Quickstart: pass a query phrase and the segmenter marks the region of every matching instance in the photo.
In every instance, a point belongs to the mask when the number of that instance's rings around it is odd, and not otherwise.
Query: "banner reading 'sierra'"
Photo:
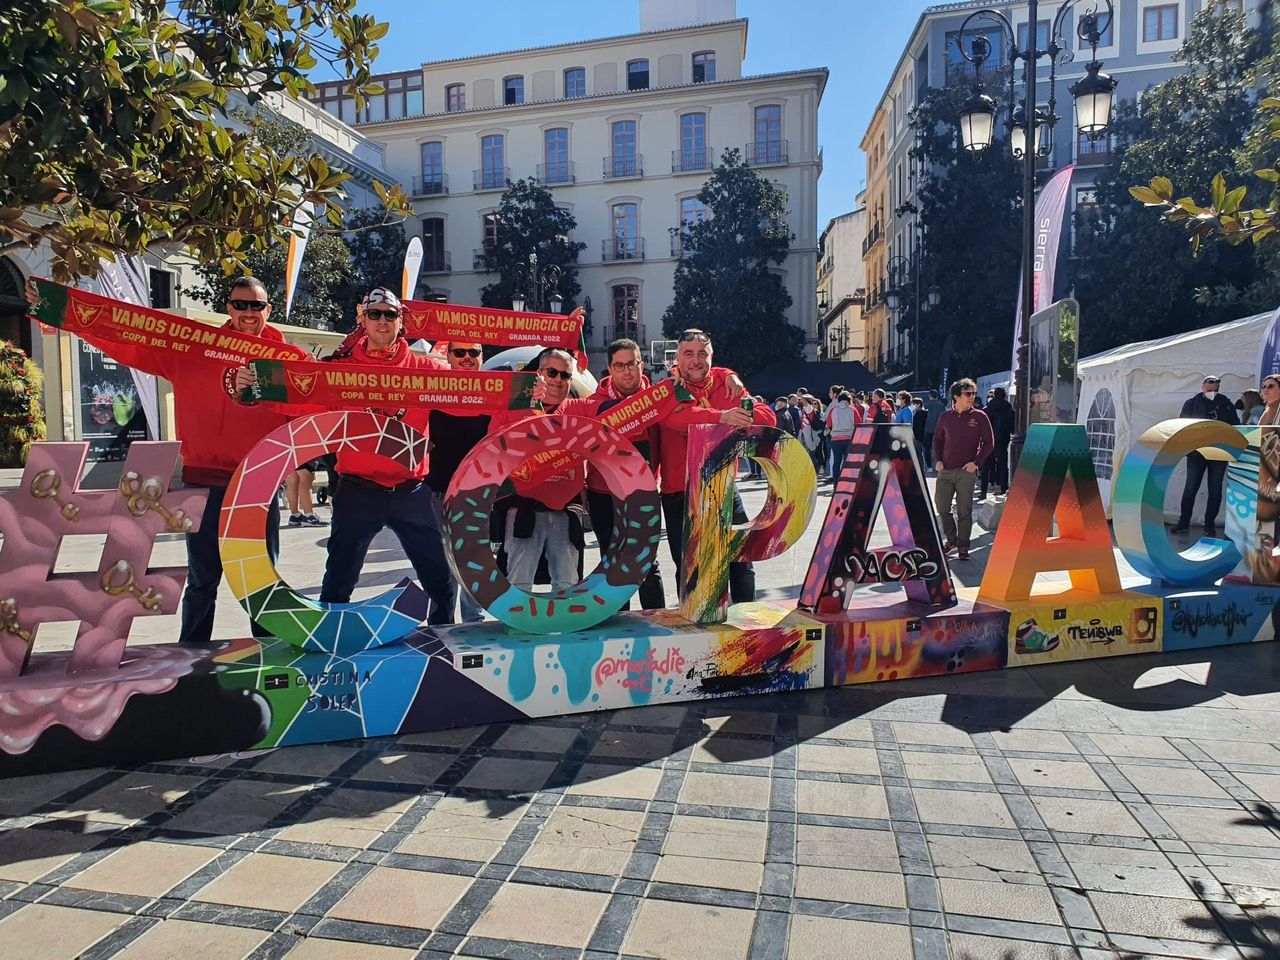
[[[160,353],[167,352],[182,355],[184,361],[215,363],[222,367],[243,365],[253,359],[288,360],[310,358],[310,353],[300,347],[208,325],[153,308],[130,304],[39,278],[33,279],[39,298],[31,313],[41,322],[76,335],[111,355],[111,344],[142,346]]]
[[[244,400],[274,402],[305,407],[342,408],[431,407],[455,412],[486,413],[529,408],[537,374],[500,371],[472,372],[313,362],[254,361],[250,365],[257,377],[255,386],[245,391]]]
[[[560,348],[575,354],[581,369],[588,369],[582,330],[585,312],[580,307],[567,315],[518,312],[477,306],[405,300],[403,304],[405,332],[411,342],[422,337],[434,343],[441,341],[471,342],[512,347],[531,345]]]
[[[1034,213],[1035,225],[1033,268],[1033,314],[1045,309],[1053,302],[1056,264],[1066,213],[1066,205],[1075,164],[1069,164],[1051,178],[1042,190],[1036,202]],[[1017,353],[1022,331],[1022,282],[1020,278],[1016,308],[1011,369],[1016,371],[1018,366]]]

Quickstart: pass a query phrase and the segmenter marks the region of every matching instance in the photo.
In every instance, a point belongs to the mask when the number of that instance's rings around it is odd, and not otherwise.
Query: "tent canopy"
[[[870,372],[861,362],[849,361],[812,362],[789,360],[775,363],[747,379],[747,387],[752,393],[762,395],[770,402],[803,386],[825,402],[830,385],[840,384],[851,390],[871,391],[878,388],[889,390],[888,384]]]
[[[1104,501],[1109,504],[1114,474],[1134,441],[1156,423],[1179,416],[1183,402],[1199,391],[1203,377],[1212,374],[1222,377],[1221,392],[1234,402],[1246,388],[1257,387],[1259,350],[1267,335],[1271,318],[1269,313],[1170,336],[1121,346],[1080,360],[1077,368],[1080,390],[1078,421],[1086,425],[1095,467]],[[1170,503],[1181,494],[1182,481],[1176,476],[1169,485]]]

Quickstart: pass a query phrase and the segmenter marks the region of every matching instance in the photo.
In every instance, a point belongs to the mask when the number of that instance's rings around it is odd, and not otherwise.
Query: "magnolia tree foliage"
[[[55,278],[65,280],[97,273],[99,258],[161,246],[182,248],[200,261],[218,263],[227,271],[243,269],[249,256],[284,240],[295,207],[308,200],[334,228],[341,224],[344,174],[316,155],[285,155],[229,126],[228,110],[245,100],[252,106],[271,93],[295,99],[315,90],[304,74],[325,59],[348,80],[357,99],[382,91],[371,80],[371,65],[389,25],[356,12],[353,0],[8,0],[0,6],[0,253],[49,243]],[[408,208],[402,190],[374,186],[389,208],[400,214]]]
[[[495,241],[483,249],[485,270],[499,274],[499,279],[481,289],[481,305],[494,308],[511,309],[514,294],[518,292],[526,296],[532,293],[527,279],[520,273],[528,269],[530,253],[537,253],[539,272],[553,266],[562,272],[556,289],[546,288],[546,295],[558,292],[563,301],[562,311],[567,313],[575,306],[581,287],[577,277],[577,257],[586,245],[569,239],[577,221],[567,210],[556,206],[551,193],[530,178],[510,182],[501,197],[497,213]]]
[[[1220,84],[1220,94],[1233,95],[1242,105],[1232,120],[1234,137],[1230,156],[1213,173],[1195,177],[1181,177],[1173,158],[1142,185],[1129,187],[1129,193],[1146,207],[1160,211],[1163,221],[1182,225],[1189,237],[1192,252],[1200,255],[1204,240],[1221,240],[1232,246],[1250,245],[1258,249],[1267,275],[1252,286],[1253,299],[1269,305],[1280,292],[1280,245],[1274,242],[1280,223],[1280,98],[1268,95],[1280,79],[1280,34],[1276,33],[1275,11],[1263,4],[1259,14],[1268,19],[1258,31],[1246,30],[1241,14],[1227,13],[1218,16],[1219,32],[1228,31],[1237,37],[1238,77],[1231,86]],[[1201,201],[1190,195],[1176,196],[1190,185],[1206,183],[1199,188]],[[1206,32],[1214,21],[1202,12],[1195,24],[1205,23]],[[1197,37],[1194,30],[1188,45]]]
[[[1250,246],[1212,245],[1197,258],[1188,244],[1134,201],[1129,186],[1161,175],[1184,184],[1207,184],[1221,171],[1233,169],[1256,103],[1253,84],[1258,38],[1239,14],[1210,7],[1196,17],[1175,57],[1180,72],[1143,91],[1124,87],[1113,118],[1111,160],[1096,176],[1097,207],[1078,211],[1072,277],[1083,315],[1082,344],[1086,354],[1128,342],[1176,333],[1225,321],[1262,307],[1257,286],[1265,276],[1265,264]]]
[[[788,198],[786,192],[745,164],[738,149],[725,150],[721,161],[696,197],[707,209],[707,218],[671,231],[684,247],[674,275],[674,300],[663,315],[663,329],[672,338],[685,328],[698,327],[710,334],[715,346],[715,361],[749,376],[778,360],[801,359],[804,346],[804,332],[785,319],[792,300],[777,269],[787,258],[791,237],[786,220]]]

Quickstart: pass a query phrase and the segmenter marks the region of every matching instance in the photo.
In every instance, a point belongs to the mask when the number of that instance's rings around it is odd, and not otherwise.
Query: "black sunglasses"
[[[382,320],[394,320],[400,317],[399,311],[391,310],[384,310],[368,309],[364,312],[367,318],[375,321]]]
[[[540,372],[552,378],[558,378],[566,381],[570,381],[573,375],[568,371],[562,371],[552,368],[548,368],[541,371]]]
[[[963,390],[960,395],[965,396],[976,396],[978,391],[971,390]]]
[[[241,311],[251,311],[260,312],[264,310],[269,306],[269,302],[260,300],[231,299],[229,302],[234,309]]]
[[[704,331],[693,329],[682,331],[678,338],[678,342],[682,342],[696,341],[706,343],[710,343],[710,337]]]
[[[450,353],[456,358],[470,357],[477,358],[481,356],[481,349],[473,348],[451,348]]]

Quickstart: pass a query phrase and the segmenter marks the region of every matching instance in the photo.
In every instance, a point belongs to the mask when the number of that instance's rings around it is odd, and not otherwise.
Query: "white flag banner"
[[[292,222],[286,261],[285,318],[287,322],[296,288],[301,266],[313,220],[313,209],[311,204],[305,202],[296,209]]]
[[[101,260],[101,267],[96,283],[100,295],[141,306],[150,306],[150,295],[145,266],[140,257],[117,255],[114,260]],[[145,418],[149,438],[155,440],[160,438],[158,410],[157,384],[155,375],[129,368]]]
[[[415,292],[423,258],[423,247],[420,237],[411,238],[406,250],[402,278],[402,289],[401,300],[414,299]]]

